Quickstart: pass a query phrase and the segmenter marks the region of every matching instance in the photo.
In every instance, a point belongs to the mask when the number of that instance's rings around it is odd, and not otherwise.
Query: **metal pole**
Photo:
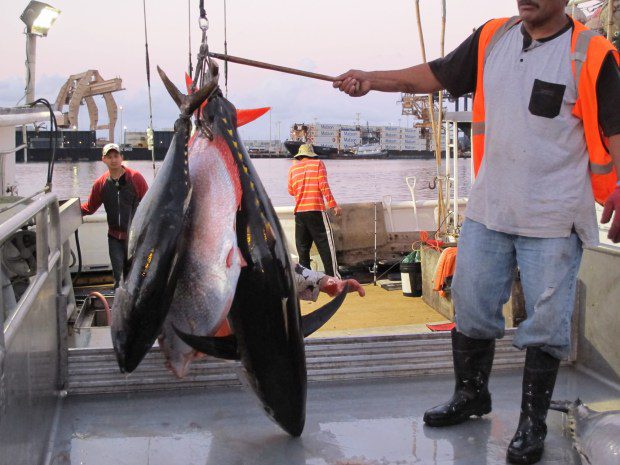
[[[608,0],[608,11],[607,32],[607,39],[611,41],[612,37],[613,16],[614,14],[614,0]]]
[[[271,155],[272,151],[272,120],[271,113],[273,112],[269,112],[269,152]]]
[[[459,187],[458,176],[458,122],[454,120],[453,125],[453,131],[454,151],[453,162],[454,160],[453,179],[454,200],[453,211],[453,231],[455,235],[458,227],[458,213],[459,207],[458,203],[459,199],[458,191]]]
[[[309,72],[293,68],[247,59],[219,53],[209,52],[207,56],[214,58],[223,60],[229,62],[281,72],[285,73],[297,75],[310,78],[332,82],[337,81],[336,77],[317,73]]]
[[[26,63],[27,67],[26,94],[26,104],[34,103],[36,68],[36,35],[28,33],[27,36],[27,59]]]
[[[450,121],[444,121],[445,139],[445,196],[444,203],[445,201],[444,211],[449,211],[450,201],[450,189],[451,167],[451,154],[452,148],[450,127],[451,123]],[[440,223],[445,219],[447,220],[448,216],[449,215],[445,215],[445,218],[440,216]],[[446,233],[448,229],[448,225],[446,223]],[[439,131],[440,135],[442,133]]]
[[[121,145],[123,144],[123,133],[122,135],[123,127],[123,106],[121,105],[119,106],[120,114],[120,127],[121,137],[119,137]]]
[[[376,286],[377,284],[377,228],[377,202],[375,202],[374,207],[374,250],[373,273],[373,285]]]
[[[22,125],[21,129],[22,131],[22,142],[24,145],[24,163],[28,163],[28,155],[27,136],[27,132],[26,125]]]

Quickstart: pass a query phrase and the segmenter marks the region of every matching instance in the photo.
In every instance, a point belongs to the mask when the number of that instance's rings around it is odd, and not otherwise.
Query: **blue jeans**
[[[126,241],[115,238],[111,236],[108,236],[109,253],[111,262],[114,279],[114,290],[119,286],[123,271],[124,263],[126,259],[127,249]]]
[[[479,339],[503,338],[505,324],[501,307],[508,301],[517,265],[520,271],[525,300],[527,318],[519,325],[513,344],[520,349],[535,345],[558,359],[566,359],[570,352],[570,323],[575,300],[576,281],[582,254],[582,244],[575,232],[564,238],[536,238],[507,234],[488,229],[482,224],[466,218],[462,227],[458,248],[455,274],[452,286],[452,292],[455,309],[457,329],[468,337]]]

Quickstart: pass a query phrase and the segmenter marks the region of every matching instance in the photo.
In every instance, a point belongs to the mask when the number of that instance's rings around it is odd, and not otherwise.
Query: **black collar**
[[[554,34],[550,36],[536,40],[536,42],[542,43],[550,41],[560,36],[569,30],[574,28],[574,24],[571,18],[567,15],[568,22],[564,27]],[[521,32],[523,36],[523,50],[527,50],[532,44],[534,40],[532,38],[525,28],[523,24],[521,26]]]

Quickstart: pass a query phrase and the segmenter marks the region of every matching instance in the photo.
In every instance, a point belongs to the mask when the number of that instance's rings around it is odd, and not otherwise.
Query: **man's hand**
[[[613,215],[613,220],[608,234],[608,238],[615,243],[620,242],[620,185],[609,196],[605,203],[600,223],[605,224],[609,222]]]
[[[360,97],[366,95],[371,89],[370,77],[368,72],[357,70],[351,70],[335,78],[338,79],[333,83],[333,87],[338,89],[353,97]]]
[[[360,297],[365,297],[365,291],[359,282],[353,279],[341,280],[337,278],[325,275],[319,282],[320,291],[327,293],[331,297],[333,297],[340,293],[344,288],[347,283],[348,285],[348,292],[358,292]]]
[[[340,216],[342,212],[341,208],[337,206],[335,206],[332,210],[335,216]]]

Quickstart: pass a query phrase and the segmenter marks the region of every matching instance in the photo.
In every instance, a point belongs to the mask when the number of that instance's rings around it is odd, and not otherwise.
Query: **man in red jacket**
[[[138,172],[123,165],[123,157],[118,145],[111,143],[104,146],[102,153],[102,160],[108,168],[108,172],[104,174],[95,181],[87,201],[81,205],[82,215],[90,215],[96,212],[103,202],[109,227],[108,234],[109,253],[114,276],[115,288],[119,285],[127,252],[127,240],[130,223],[138,205],[148,190],[148,186],[143,176]]]

